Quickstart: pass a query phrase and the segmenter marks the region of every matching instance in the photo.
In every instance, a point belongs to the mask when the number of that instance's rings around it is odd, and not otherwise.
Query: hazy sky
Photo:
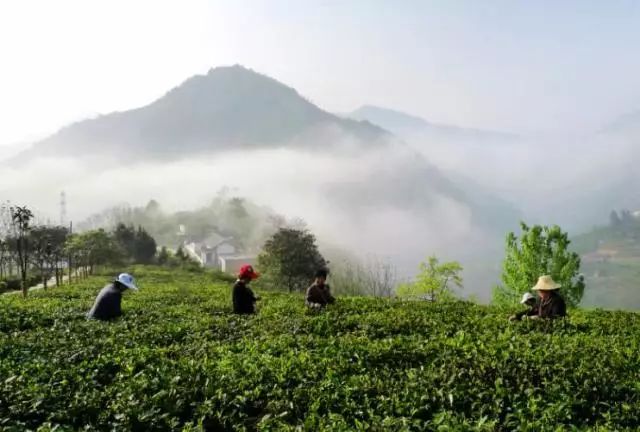
[[[347,112],[367,102],[415,113],[431,121],[519,132],[572,132],[596,129],[619,115],[640,108],[640,3],[632,1],[520,1],[332,0],[181,1],[145,0],[15,0],[0,2],[0,119],[0,145],[31,140],[53,131],[72,120],[146,104],[193,74],[206,72],[210,67],[239,63],[269,75],[293,87],[326,110]]]

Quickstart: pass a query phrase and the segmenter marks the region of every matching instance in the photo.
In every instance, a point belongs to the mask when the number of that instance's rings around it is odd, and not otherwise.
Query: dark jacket
[[[121,309],[122,292],[115,282],[104,287],[97,296],[93,306],[86,317],[101,320],[109,320],[118,317],[122,314]]]
[[[545,300],[540,302],[539,307],[538,316],[541,318],[557,318],[566,316],[566,306],[564,301],[560,295],[554,290],[549,297]]]
[[[233,306],[234,313],[243,314],[250,314],[255,313],[255,306],[256,298],[254,294],[250,288],[242,281],[238,280],[234,285],[232,294]]]
[[[314,283],[307,289],[306,294],[306,303],[309,304],[313,303],[322,305],[322,306],[333,303],[335,302],[335,298],[331,295],[329,285],[325,284],[321,286]]]

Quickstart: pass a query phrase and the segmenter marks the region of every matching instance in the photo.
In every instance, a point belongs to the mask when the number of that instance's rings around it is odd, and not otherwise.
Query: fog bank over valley
[[[222,189],[289,219],[301,217],[327,250],[343,250],[356,257],[375,256],[393,262],[402,278],[412,278],[419,262],[434,253],[444,260],[460,260],[465,266],[465,293],[488,299],[492,285],[497,284],[505,234],[523,220],[548,224],[559,223],[577,233],[605,220],[610,210],[619,206],[636,207],[638,181],[633,169],[640,156],[635,146],[640,120],[632,115],[606,129],[577,136],[530,136],[429,123],[419,117],[379,107],[365,106],[349,114],[334,115],[317,107],[285,84],[241,66],[213,68],[206,74],[193,76],[152,103],[136,109],[108,114],[71,124],[22,151],[14,151],[0,161],[0,197],[35,207],[44,218],[58,220],[60,191],[66,191],[69,217],[78,223],[103,210],[119,205],[143,206],[151,200],[158,200],[165,212],[204,208]]]

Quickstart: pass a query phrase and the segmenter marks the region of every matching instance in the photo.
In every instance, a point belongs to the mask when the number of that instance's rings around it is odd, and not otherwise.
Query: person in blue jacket
[[[138,287],[136,286],[134,278],[130,274],[122,273],[110,284],[104,287],[99,293],[95,301],[93,306],[86,316],[91,319],[104,320],[113,319],[122,315],[121,304],[122,294],[125,290],[129,289],[137,291]]]

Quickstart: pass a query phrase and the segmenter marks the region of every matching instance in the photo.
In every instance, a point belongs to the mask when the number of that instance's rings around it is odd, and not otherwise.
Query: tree
[[[137,263],[148,264],[152,262],[157,252],[157,244],[153,237],[147,233],[148,232],[139,226],[135,236],[134,251],[133,259]]]
[[[78,277],[82,276],[86,277],[94,272],[97,267],[112,264],[120,264],[122,260],[124,253],[119,243],[108,233],[102,229],[98,229],[84,232],[80,234],[75,234],[69,237],[66,243],[65,248],[66,253],[72,257],[72,261],[75,268],[75,272]]]
[[[94,273],[96,267],[111,264],[119,263],[122,255],[121,250],[118,245],[110,235],[104,229],[99,229],[85,232],[80,235],[82,245],[85,249],[85,255],[86,259],[85,264],[90,275]]]
[[[132,226],[128,226],[122,223],[119,223],[113,233],[113,237],[117,243],[125,253],[128,260],[137,263],[147,264],[152,262],[157,250],[157,245],[155,240],[141,225],[136,229]]]
[[[160,251],[158,255],[158,259],[157,260],[159,265],[163,266],[168,264],[171,258],[168,249],[164,246],[163,246]]]
[[[10,248],[9,244],[7,240],[0,237],[0,280],[2,280],[6,274],[7,277],[9,273],[9,265],[11,258]]]
[[[420,270],[415,282],[401,285],[398,289],[397,294],[402,297],[419,297],[428,299],[434,301],[451,299],[453,296],[451,284],[461,289],[463,285],[463,280],[460,274],[463,269],[459,262],[454,261],[441,263],[436,256],[430,256],[427,261],[420,264],[419,269]]]
[[[85,265],[85,250],[83,242],[83,237],[79,234],[72,234],[67,239],[64,246],[64,253],[67,255],[69,264],[69,283],[71,283],[74,272],[78,280],[81,275],[79,269]]]
[[[38,226],[32,228],[29,234],[29,242],[31,249],[30,259],[33,265],[39,272],[45,291],[47,288],[47,284],[48,280],[51,276],[52,270],[49,265],[53,254],[53,247],[49,235],[48,228],[44,226]]]
[[[56,282],[56,286],[61,285],[63,280],[63,269],[61,266],[66,259],[64,253],[64,247],[69,234],[69,229],[63,226],[49,227],[49,238],[51,243],[52,249],[50,257],[51,261],[50,266],[54,269]],[[69,265],[68,261],[66,265]]]
[[[121,247],[128,257],[132,257],[135,255],[136,243],[136,232],[133,226],[128,226],[123,223],[119,223],[116,227],[113,233],[113,236],[115,240]]]
[[[31,250],[31,262],[39,272],[45,289],[50,278],[55,275],[56,279],[56,285],[60,285],[62,277],[60,266],[60,262],[62,261],[64,244],[68,234],[67,228],[63,227],[36,226],[32,228],[29,234],[29,242]]]
[[[503,265],[502,281],[503,285],[495,288],[493,297],[496,304],[516,304],[523,293],[528,292],[542,275],[551,275],[554,280],[562,285],[561,292],[567,304],[571,306],[577,306],[581,300],[585,289],[584,278],[579,274],[580,264],[580,258],[577,253],[569,251],[570,240],[567,233],[562,231],[558,225],[552,227],[536,225],[530,228],[522,221],[521,226],[522,234],[518,237],[511,231],[507,236],[506,253]]]
[[[389,297],[393,294],[397,279],[397,272],[395,266],[388,261],[375,256],[370,256],[363,262],[354,257],[346,256],[339,256],[339,259],[334,259],[331,267],[331,282],[334,293],[353,295],[369,295],[383,297]]]
[[[30,223],[34,216],[31,210],[26,207],[15,206],[10,208],[11,218],[14,237],[16,244],[18,266],[20,271],[22,292],[24,297],[26,297],[28,292],[27,279],[29,260],[29,254],[28,235],[31,228]]]
[[[315,236],[308,231],[288,228],[282,228],[266,241],[257,263],[264,274],[265,279],[274,285],[284,287],[290,292],[304,289],[312,278],[316,270],[326,267],[327,263],[317,248]]]
[[[156,200],[152,199],[147,204],[144,211],[147,216],[154,217],[160,216],[162,212],[161,210],[161,206],[160,205]]]
[[[621,224],[624,228],[628,228],[633,227],[635,223],[635,219],[632,214],[630,210],[623,209],[620,214]]]
[[[182,263],[186,261],[188,258],[188,257],[184,251],[182,246],[179,246],[175,254],[176,259],[180,262]]]
[[[610,225],[613,227],[619,227],[622,223],[622,221],[616,210],[612,210],[610,214]]]

